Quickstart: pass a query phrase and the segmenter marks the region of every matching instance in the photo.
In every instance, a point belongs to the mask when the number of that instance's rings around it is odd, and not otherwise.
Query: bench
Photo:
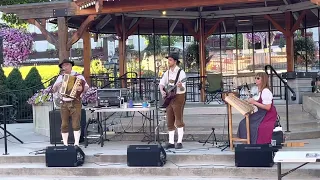
[[[277,172],[278,180],[280,180],[285,176],[304,166],[309,163],[320,162],[320,151],[282,151],[280,152],[281,151],[277,152],[274,158],[274,162],[277,163]],[[290,170],[287,172],[282,174],[281,169],[281,164],[284,163],[303,163],[303,164],[295,168]]]

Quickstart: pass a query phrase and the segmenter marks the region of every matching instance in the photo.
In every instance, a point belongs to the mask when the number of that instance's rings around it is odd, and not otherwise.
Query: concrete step
[[[78,177],[80,176],[75,177],[71,177],[59,176],[60,177],[54,176],[46,176],[34,177],[30,176],[20,177],[12,177],[9,176],[5,177],[1,177],[1,180],[52,180],[107,180],[105,179],[112,180],[150,180],[150,177],[136,176],[127,177],[115,176],[101,176],[87,177],[89,176],[83,177]],[[278,178],[248,178],[250,177],[244,178],[246,177],[240,178],[235,178],[229,177],[231,178],[221,177],[193,177],[180,176],[176,177],[152,177],[153,180],[254,180],[275,180]],[[290,180],[300,180],[302,179],[290,178]],[[317,179],[308,179],[311,180],[319,180]],[[285,180],[288,178],[283,178],[283,180]]]
[[[292,131],[288,133],[284,132],[285,136],[287,140],[294,140],[309,139],[313,139],[320,138],[320,129],[307,129],[309,130],[299,131]],[[143,141],[145,142],[149,140],[147,134],[141,133],[117,133],[119,134],[111,135],[107,135],[107,139],[111,141]],[[184,134],[184,141],[202,141],[206,140],[209,135],[210,135],[212,131],[188,131],[186,130]],[[215,131],[215,134],[218,141],[226,141],[228,137],[228,129],[226,128],[224,132],[222,131]],[[167,133],[168,132],[164,131],[160,133],[160,139],[163,140],[167,139]],[[237,129],[234,129],[233,132],[234,137],[236,137]],[[211,136],[210,140],[212,140],[213,136]],[[175,138],[177,137],[176,135]]]
[[[221,154],[178,154],[183,152],[190,151],[188,150],[174,150],[177,152],[173,154],[167,151],[167,159],[176,163],[183,163],[202,162],[206,162],[206,163],[223,161],[228,162],[234,162],[234,153],[226,151],[227,152],[217,152]],[[86,162],[95,163],[101,163],[122,164],[126,164],[127,158],[126,151],[121,154],[100,154],[98,153],[94,154],[90,154],[90,151],[86,148],[82,148],[86,155]],[[13,156],[0,156],[0,164],[15,164],[19,163],[30,164],[36,164],[45,163],[45,157],[44,153],[39,155]],[[210,147],[203,147],[204,151]],[[87,155],[87,149],[89,152]]]
[[[71,168],[69,167],[62,167],[50,168],[46,167],[44,163],[39,163],[25,164],[21,163],[15,164],[0,164],[0,176],[8,176],[12,175],[19,176],[72,176],[70,177],[79,176],[119,176],[126,177],[143,176],[146,178],[152,178],[161,176],[172,177],[182,176],[193,177],[232,177],[241,178],[245,177],[256,178],[276,178],[277,171],[276,166],[271,167],[251,168],[245,168],[235,167],[233,163],[225,162],[220,162],[204,163],[200,162],[188,163],[177,163],[169,161],[164,167],[129,167],[125,164],[111,163],[96,163],[86,162],[83,166]],[[296,178],[306,179],[313,178],[318,178],[320,173],[320,165],[315,164],[311,164],[305,166],[291,174],[288,175],[287,179]],[[285,172],[301,164],[284,164],[282,170]]]
[[[78,177],[80,176],[75,177],[71,177],[59,176],[60,177],[54,176],[40,176],[35,177],[31,176],[17,177],[12,177],[9,176],[5,177],[1,177],[1,180],[52,180],[107,180],[105,179],[112,180],[150,180],[150,177],[138,176],[125,177],[119,176],[99,176],[87,177],[89,176],[83,177]],[[275,180],[278,178],[252,178],[248,177],[238,178],[232,177],[228,178],[224,177],[194,177],[178,176],[176,177],[152,177],[153,180],[254,180]],[[302,179],[290,178],[290,180],[300,180]],[[311,180],[319,180],[317,179],[308,179]],[[283,180],[285,180],[288,178],[283,178]]]

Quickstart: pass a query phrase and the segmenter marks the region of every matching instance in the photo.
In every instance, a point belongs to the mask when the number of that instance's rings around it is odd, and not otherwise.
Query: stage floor
[[[7,128],[11,133],[24,142],[23,145],[12,137],[8,137],[8,148],[9,156],[25,156],[32,155],[34,152],[45,149],[48,146],[53,146],[53,144],[50,144],[49,137],[44,136],[38,134],[33,131],[33,124],[29,123],[23,124],[11,124],[7,125]],[[112,155],[126,155],[127,147],[129,145],[152,144],[158,144],[153,141],[149,143],[148,142],[134,141],[130,141],[113,140],[109,141],[105,141],[103,148],[97,143],[89,144],[87,148],[85,148],[83,143],[80,144],[80,146],[87,155],[95,155],[99,154]],[[174,155],[183,154],[201,155],[203,154],[226,155],[234,155],[234,152],[227,148],[221,152],[222,147],[217,147],[225,144],[222,142],[217,142],[218,146],[212,144],[212,138],[210,138],[209,142],[205,145],[196,141],[191,141],[183,142],[183,149],[175,150],[177,149],[172,149],[166,153]],[[295,140],[301,142],[306,142],[305,147],[283,147],[280,151],[293,150],[320,150],[320,139],[308,139],[304,140]],[[0,153],[4,152],[4,139],[0,139]],[[0,128],[0,137],[3,136],[3,132]],[[57,146],[61,146],[61,144],[57,144]]]
[[[228,148],[223,151],[209,143],[203,146],[203,143],[195,142],[183,142],[184,148],[179,150],[173,149],[167,152],[167,164],[163,167],[158,168],[148,167],[127,167],[127,145],[149,144],[146,142],[136,141],[105,141],[104,148],[97,144],[91,144],[86,148],[82,145],[80,146],[86,155],[86,162],[82,167],[70,168],[46,168],[44,154],[41,154],[47,146],[52,146],[49,142],[49,138],[33,132],[33,124],[10,124],[7,129],[25,143],[21,144],[12,137],[8,137],[8,151],[9,155],[2,155],[4,152],[4,140],[0,139],[0,173],[1,179],[18,179],[22,177],[27,180],[32,179],[75,179],[79,177],[91,177],[87,179],[114,179],[117,177],[121,177],[120,179],[126,180],[132,177],[132,179],[138,179],[171,180],[185,179],[196,180],[200,179],[241,180],[253,179],[266,180],[276,179],[276,165],[270,168],[241,168],[235,167],[234,160],[234,152]],[[320,177],[320,163],[313,163],[305,166],[283,179],[312,179]],[[320,147],[320,139],[311,139],[307,140],[300,140],[300,142],[307,142],[306,147],[292,148],[285,147],[279,151],[290,151],[294,150],[303,151],[319,151]],[[301,164],[289,163],[283,165],[283,170],[287,171]],[[155,144],[155,142],[151,142],[150,144]]]

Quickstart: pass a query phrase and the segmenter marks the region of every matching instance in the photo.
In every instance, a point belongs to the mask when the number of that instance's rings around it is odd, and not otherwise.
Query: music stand
[[[217,147],[217,140],[215,132],[215,128],[212,127],[212,129],[211,127],[212,131],[210,135],[208,137],[204,142],[203,141],[199,141],[199,143],[203,143],[203,146],[207,143],[208,143],[209,140],[212,135],[213,137],[212,145],[213,144],[214,146],[214,143]]]
[[[4,119],[3,117],[4,125],[4,129],[0,124],[0,130],[1,128],[4,132],[4,137],[0,138],[0,139],[4,138],[5,148],[5,153],[2,155],[8,155],[7,150],[7,133],[18,141],[22,144],[23,144],[23,141],[22,141],[18,138],[8,131],[7,132],[6,125],[6,114],[4,109],[9,108],[9,107],[13,107],[13,105],[2,105],[4,106],[0,106],[0,108],[2,108],[3,109],[2,113],[3,111],[3,115]]]

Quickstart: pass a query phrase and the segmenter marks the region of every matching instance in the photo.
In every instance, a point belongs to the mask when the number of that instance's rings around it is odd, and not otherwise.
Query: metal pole
[[[287,124],[286,122],[287,129],[286,127],[286,132],[290,132],[289,127],[289,122],[288,107],[288,100],[289,96],[288,93],[289,95],[288,90],[288,86],[286,81],[285,85],[285,89],[286,103],[286,120]]]
[[[7,135],[6,120],[6,112],[4,107],[3,110],[4,120],[3,118],[4,122],[4,137],[5,149],[5,153],[2,155],[8,155],[7,150]]]

